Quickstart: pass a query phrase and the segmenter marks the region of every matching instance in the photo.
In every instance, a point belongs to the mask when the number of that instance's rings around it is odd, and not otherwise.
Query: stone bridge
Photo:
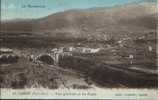
[[[60,57],[68,56],[72,56],[73,55],[69,52],[61,52],[63,53],[59,52],[55,52],[51,53],[47,53],[39,55],[40,56],[35,57],[35,62],[37,62],[39,60],[37,59],[45,55],[46,55],[52,58],[53,60],[53,65],[58,65],[60,60]]]

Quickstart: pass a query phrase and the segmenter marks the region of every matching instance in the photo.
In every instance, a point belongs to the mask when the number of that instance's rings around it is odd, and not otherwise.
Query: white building
[[[13,53],[13,50],[8,48],[0,48],[0,52],[3,53]]]
[[[151,52],[153,48],[151,47],[153,46],[148,46],[149,53],[150,52]]]

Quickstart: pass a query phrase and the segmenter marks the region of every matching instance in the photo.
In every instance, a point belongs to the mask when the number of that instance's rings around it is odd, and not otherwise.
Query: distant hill
[[[28,20],[20,20],[4,22],[1,23],[1,31],[10,32],[23,32],[40,33],[44,35],[46,35],[50,37],[67,38],[78,38],[97,39],[101,39],[106,40],[112,37],[120,37],[125,35],[132,35],[132,33],[141,33],[143,32],[156,30],[157,28],[158,9],[156,9],[156,5],[152,3],[142,3],[140,4],[132,4],[121,6],[116,6],[108,8],[104,7],[99,8],[85,9],[70,10],[53,14],[45,17],[44,18]]]

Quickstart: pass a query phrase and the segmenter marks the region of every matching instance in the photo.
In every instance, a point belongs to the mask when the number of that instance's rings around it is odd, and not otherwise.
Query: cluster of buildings
[[[69,52],[74,53],[96,53],[100,51],[102,49],[100,48],[95,48],[81,47],[74,47],[70,46],[72,47],[61,47],[57,49],[57,48],[52,49],[51,52],[65,53]]]
[[[69,46],[71,47],[61,47],[52,49],[49,53],[47,52],[48,53],[43,53],[39,55],[36,55],[36,56],[33,54],[31,54],[27,56],[29,60],[29,61],[36,62],[38,63],[38,59],[42,57],[43,58],[49,58],[53,59],[54,64],[57,65],[59,61],[59,57],[70,56],[72,56],[74,52],[75,53],[90,54],[99,52],[102,49],[100,48],[96,48],[80,47],[75,47]],[[0,61],[3,62],[5,61],[3,60],[7,61],[9,59],[11,61],[19,58],[18,57],[18,56],[14,54],[13,50],[8,48],[1,48],[0,51],[1,55],[0,56]]]
[[[72,47],[64,47],[54,48],[48,53],[41,54],[35,57],[34,55],[30,55],[30,61],[37,62],[38,62],[38,61],[41,57],[44,63],[45,62],[47,61],[44,59],[48,59],[51,60],[52,58],[52,62],[55,64],[53,65],[58,65],[60,57],[68,56],[72,56],[74,52],[75,53],[85,53],[83,54],[88,53],[88,54],[91,53],[96,53],[100,51],[100,48],[94,49],[95,48],[80,47],[74,47],[70,46]]]

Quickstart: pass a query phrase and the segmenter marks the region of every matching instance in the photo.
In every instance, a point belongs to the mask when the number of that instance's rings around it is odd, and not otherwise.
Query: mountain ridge
[[[117,34],[121,34],[138,33],[146,31],[155,31],[157,27],[157,21],[158,13],[155,5],[151,3],[149,4],[140,4],[134,5],[134,4],[123,6],[119,6],[108,9],[104,8],[97,9],[71,10],[56,13],[42,18],[29,20],[24,20],[9,22],[2,22],[1,27],[2,31],[7,31],[5,32],[14,31],[20,31],[36,33],[42,33],[51,37],[59,37],[64,38],[62,37],[83,38],[90,38],[103,39],[107,40],[107,38],[113,36]]]

